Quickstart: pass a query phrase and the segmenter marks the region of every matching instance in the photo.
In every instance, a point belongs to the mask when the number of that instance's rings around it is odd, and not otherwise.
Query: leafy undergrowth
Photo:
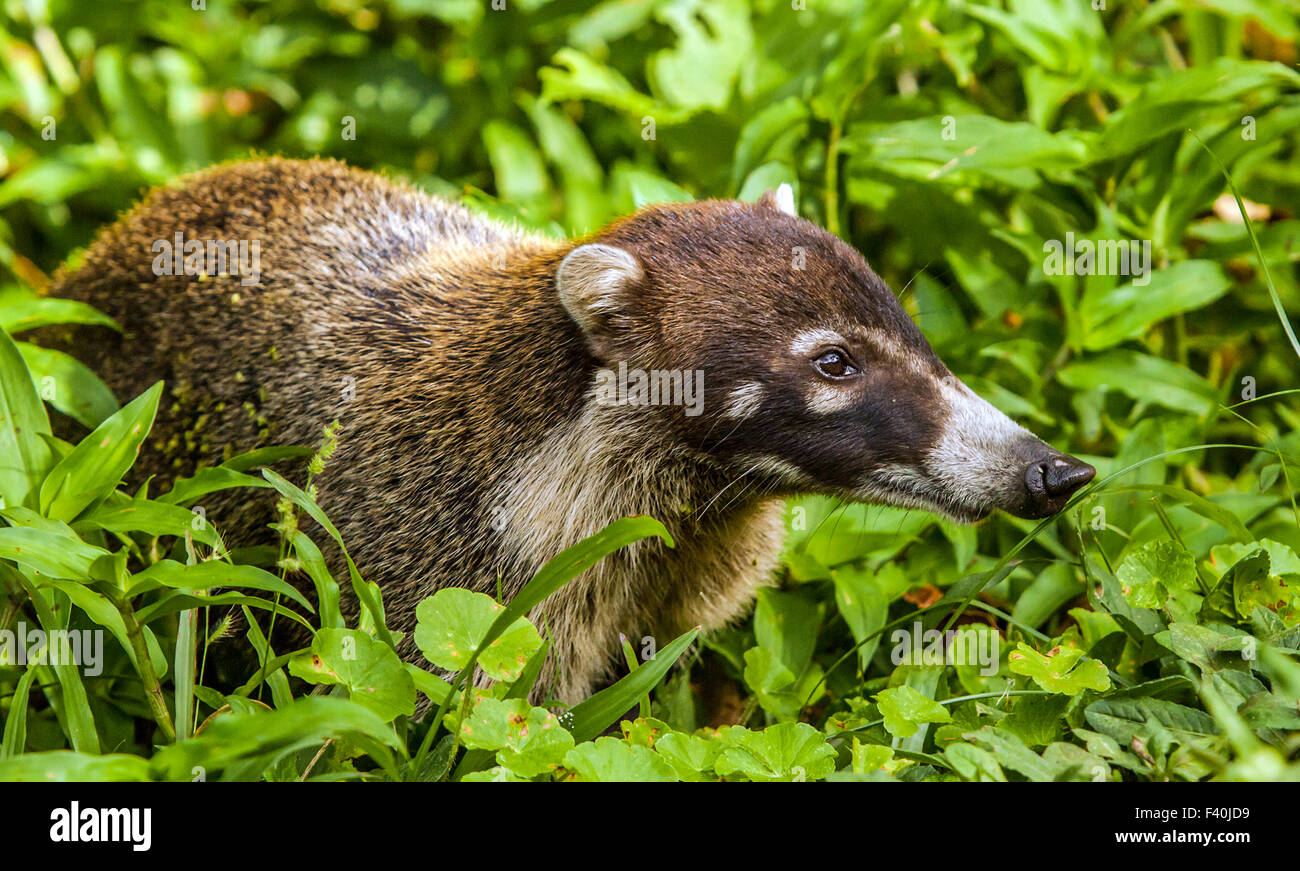
[[[308,779],[657,781],[875,779],[1058,780],[1295,778],[1300,682],[1300,558],[1288,544],[1254,535],[1231,510],[1188,491],[1158,483],[1109,487],[1127,476],[1122,468],[1077,498],[1061,531],[1085,545],[1076,561],[1044,520],[994,564],[973,555],[974,531],[950,527],[946,544],[979,569],[940,589],[907,580],[913,560],[934,558],[919,536],[934,521],[901,512],[807,500],[791,505],[786,584],[760,593],[752,628],[707,639],[705,645],[735,665],[751,693],[745,723],[760,715],[767,725],[698,728],[686,669],[660,685],[697,636],[694,630],[642,658],[625,639],[629,675],[571,709],[548,709],[528,702],[549,645],[524,614],[602,557],[642,537],[669,534],[652,518],[627,518],[556,557],[509,603],[450,587],[420,603],[415,640],[428,663],[458,676],[450,682],[397,657],[378,588],[360,577],[333,525],[311,497],[266,465],[301,451],[266,448],[182,479],[157,497],[118,488],[155,419],[162,383],[113,413],[75,446],[53,437],[41,397],[18,344],[0,330],[0,448],[15,461],[0,471],[0,578],[5,594],[1,642],[8,701],[0,750],[0,780]],[[276,573],[235,561],[215,529],[187,506],[207,493],[235,486],[278,490],[282,555]],[[223,695],[202,682],[210,613],[238,608],[261,664],[245,685]],[[1119,489],[1148,495],[1157,520],[1111,555],[1083,519],[1099,496]],[[340,589],[315,541],[298,526],[301,513],[344,553],[351,592],[363,604],[358,627],[347,627],[339,609]],[[310,648],[277,656],[266,640],[258,612],[312,627]],[[1011,559],[1030,540],[1061,554],[1014,592],[1016,576],[1031,561]],[[150,743],[128,754],[139,716],[153,720]],[[311,578],[317,609],[285,579],[291,571]],[[333,449],[329,429],[308,467],[318,475]],[[1054,638],[1033,628],[1069,604]],[[421,695],[437,710],[421,724],[411,722]],[[464,688],[476,668],[493,681],[489,689]],[[287,598],[315,617],[311,623],[280,603]],[[47,301],[29,298],[25,305],[35,319]]]
[[[547,642],[523,615],[583,564],[661,527],[627,519],[552,563],[514,603],[446,590],[419,606],[420,667],[397,660],[379,592],[354,571],[331,575],[325,556],[344,546],[313,502],[311,480],[289,483],[270,467],[302,450],[268,450],[234,458],[154,495],[118,489],[165,389],[156,387],[121,409],[93,373],[65,355],[0,338],[0,630],[103,629],[103,668],[0,663],[0,778],[229,779],[1045,780],[1296,779],[1300,774],[1300,524],[1295,497],[1300,349],[1285,313],[1300,306],[1295,266],[1300,245],[1300,95],[1293,2],[1113,4],[1105,11],[1074,0],[829,0],[805,6],[761,0],[619,0],[585,9],[558,0],[512,3],[508,24],[475,0],[432,4],[215,3],[205,18],[163,1],[127,21],[103,3],[30,4],[0,43],[0,327],[14,335],[59,322],[109,326],[97,312],[42,296],[46,277],[145,186],[253,150],[299,156],[319,153],[408,176],[425,188],[550,234],[581,234],[649,202],[716,196],[750,198],[789,182],[801,213],[853,243],[892,286],[950,369],[995,405],[1100,473],[1057,519],[1036,523],[999,516],[970,529],[920,513],[807,499],[791,502],[783,568],[744,626],[696,637],[628,640],[626,678],[573,710],[527,702]],[[281,552],[253,566],[191,507],[206,493],[236,486],[279,494]],[[221,693],[210,676],[208,648],[233,608],[261,666]],[[310,650],[277,652],[264,639],[271,622],[301,620],[296,580],[316,587]],[[1146,275],[1093,269],[1115,243],[1149,245]],[[42,401],[93,431],[76,446],[54,439]],[[498,682],[470,693],[432,672],[481,669]],[[340,586],[363,603],[356,626],[339,616]],[[337,134],[342,116],[354,119],[355,137]]]

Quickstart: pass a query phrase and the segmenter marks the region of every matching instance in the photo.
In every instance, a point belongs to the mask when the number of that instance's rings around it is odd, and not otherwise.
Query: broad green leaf
[[[558,718],[547,710],[531,706],[525,699],[499,700],[483,696],[475,705],[469,717],[459,724],[458,732],[462,744],[469,748],[495,751],[498,763],[516,774],[527,778],[549,773],[565,761],[566,753],[575,746],[572,736],[561,726]]]
[[[93,429],[118,410],[119,406],[111,391],[91,370],[69,355],[27,343],[19,343],[19,349],[43,398],[60,411],[72,417],[88,428]]]
[[[195,541],[216,548],[219,541],[216,531],[202,516],[181,507],[153,500],[124,498],[106,500],[83,513],[73,526],[74,530],[101,529],[119,534],[142,533],[153,536],[169,535],[182,537],[188,532]]]
[[[1214,565],[1228,567],[1262,549],[1268,554],[1271,573],[1279,576],[1300,575],[1300,558],[1291,547],[1268,538],[1264,538],[1252,543],[1233,543],[1214,546],[1210,551]]]
[[[463,670],[470,664],[497,617],[505,608],[486,595],[459,588],[444,588],[419,603],[416,610],[415,642],[426,658],[436,666],[450,670]],[[517,679],[532,655],[543,644],[540,635],[526,618],[520,617],[487,645],[478,658],[478,664],[486,674],[496,680],[511,681]]]
[[[69,522],[93,502],[113,491],[134,462],[141,444],[151,429],[162,391],[162,382],[159,382],[101,424],[78,444],[70,453],[57,463],[42,482],[40,492],[40,508],[42,515]]]
[[[721,776],[742,775],[752,781],[767,782],[814,781],[823,779],[835,769],[835,752],[821,732],[806,723],[780,723],[756,732],[737,725],[720,729],[718,754],[713,768]]]
[[[1300,84],[1300,75],[1282,65],[1262,61],[1248,62],[1222,57],[1207,65],[1167,74],[1148,85],[1140,95],[1111,116],[1093,153],[1092,160],[1107,160],[1136,150],[1167,133],[1185,130],[1198,124],[1197,113],[1203,110],[1222,111],[1224,106],[1234,107],[1240,96],[1269,85]]]
[[[540,215],[545,211],[551,186],[542,158],[530,137],[520,128],[507,122],[498,120],[487,123],[482,132],[483,142],[491,162],[498,192],[502,198]]]
[[[98,558],[109,555],[107,551],[84,542],[68,529],[64,532],[24,527],[0,527],[0,559],[7,559],[42,575],[73,580],[83,580],[89,576],[91,564]]]
[[[1030,750],[1018,736],[1010,732],[990,726],[985,726],[978,730],[967,734],[968,739],[992,752],[1001,765],[1021,773],[1032,782],[1049,782],[1053,780],[1055,772],[1039,755]]]
[[[1204,260],[1192,260],[1174,264],[1116,288],[1098,299],[1084,297],[1081,315],[1084,321],[1083,345],[1088,350],[1101,350],[1129,339],[1137,338],[1152,325],[1176,314],[1204,307],[1225,294],[1232,286],[1219,264]],[[1144,267],[1151,269],[1149,261]]]
[[[179,505],[191,502],[213,492],[238,487],[271,488],[270,484],[261,479],[246,475],[225,466],[202,468],[191,477],[178,479],[169,492],[159,495],[155,501]]]
[[[0,761],[0,782],[63,782],[67,783],[148,781],[152,779],[149,761],[140,757],[124,754],[95,755],[65,750],[56,750],[22,755]]]
[[[0,328],[12,335],[40,327],[59,324],[80,324],[105,326],[120,332],[120,327],[110,318],[87,304],[73,300],[40,296],[20,289],[6,288],[4,292],[0,292]]]
[[[340,685],[346,688],[352,700],[373,711],[383,720],[390,721],[399,716],[413,716],[415,708],[415,685],[411,676],[392,649],[358,629],[322,628],[314,636],[310,651],[290,659],[289,674],[313,684]]]
[[[677,778],[671,765],[663,758],[647,748],[639,746],[630,746],[615,738],[601,737],[592,742],[581,743],[568,751],[564,758],[564,767],[573,773],[573,780],[593,782],[675,782]]]
[[[41,436],[51,432],[47,415],[34,385],[28,368],[18,348],[8,334],[0,329],[0,501],[5,506],[23,505],[35,490],[54,461],[51,449]]]
[[[658,535],[669,547],[673,546],[673,541],[667,530],[660,522],[649,517],[640,516],[623,518],[615,521],[596,534],[566,549],[546,563],[531,580],[526,583],[505,608],[498,611],[491,625],[474,650],[470,661],[477,660],[493,642],[535,607],[574,578],[580,575],[610,553],[645,538]]]
[[[347,739],[356,742],[386,770],[396,776],[394,753],[404,753],[404,748],[391,727],[371,710],[355,702],[338,698],[304,697],[295,700],[286,707],[271,711],[256,710],[250,713],[229,713],[216,717],[199,735],[164,748],[153,757],[149,767],[157,778],[189,781],[197,768],[211,778],[220,773],[223,780],[257,780],[276,760],[296,751],[308,748],[318,749],[328,739]]]
[[[540,70],[538,76],[542,84],[542,97],[549,102],[561,102],[569,100],[590,100],[604,104],[627,114],[639,124],[646,117],[653,118],[656,124],[670,125],[686,120],[694,112],[671,106],[634,89],[622,74],[578,50],[566,47],[559,50],[551,61],[553,65]]]
[[[1165,700],[1152,698],[1101,699],[1090,704],[1085,712],[1086,719],[1094,729],[1113,738],[1120,746],[1128,747],[1135,736],[1147,741],[1159,730],[1166,730],[1176,737],[1192,739],[1219,735],[1220,729],[1213,717],[1204,712]]]
[[[658,738],[654,746],[653,750],[667,760],[677,774],[678,779],[684,782],[692,782],[717,780],[706,773],[712,768],[720,746],[718,741],[696,735],[689,735],[679,732],[671,732]]]
[[[1006,782],[1006,777],[996,755],[989,751],[971,744],[957,742],[948,746],[943,753],[944,758],[958,775],[968,782]]]
[[[896,737],[907,737],[915,734],[922,723],[946,723],[951,721],[951,716],[947,709],[910,686],[901,686],[895,688],[883,690],[875,698],[883,718],[885,727],[890,734]]]
[[[1087,689],[1102,691],[1109,689],[1111,684],[1106,668],[1100,661],[1086,658],[1082,649],[1071,646],[1057,646],[1044,655],[1023,642],[1009,656],[1009,668],[1013,673],[1030,676],[1039,687],[1050,692],[1077,695]]]
[[[691,110],[710,109],[720,111],[727,107],[734,82],[751,48],[750,9],[739,0],[671,0],[656,6],[656,17],[674,31],[677,37],[674,47],[656,52],[647,63],[647,74],[655,91],[673,105]]]
[[[1057,374],[1061,383],[1077,390],[1098,390],[1119,392],[1135,400],[1158,405],[1182,413],[1207,414],[1218,405],[1218,391],[1202,378],[1184,367],[1158,357],[1127,350],[1113,350],[1103,354],[1067,365]]]
[[[1148,542],[1126,556],[1115,573],[1124,596],[1135,607],[1157,609],[1163,607],[1170,592],[1178,590],[1193,590],[1197,589],[1195,565],[1191,554],[1177,542],[1162,540]]]
[[[170,559],[163,559],[132,575],[127,595],[133,597],[160,587],[189,590],[206,590],[214,588],[246,588],[278,593],[288,597],[309,611],[313,610],[309,602],[296,588],[262,569],[248,565],[234,565],[218,560],[205,561],[194,565],[186,565]]]

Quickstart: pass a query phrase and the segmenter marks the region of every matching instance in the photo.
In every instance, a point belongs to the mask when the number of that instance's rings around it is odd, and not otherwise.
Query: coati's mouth
[[[976,523],[988,517],[996,506],[990,503],[976,503],[971,500],[956,497],[930,482],[913,470],[902,467],[891,467],[886,471],[872,476],[859,491],[851,495],[857,500],[901,508],[928,511],[952,522],[966,525]]]
[[[946,477],[903,465],[886,466],[870,474],[856,497],[868,501],[930,511],[956,523],[969,524],[982,520],[996,508],[1025,519],[1041,519],[1060,513],[1074,494],[1095,477],[1095,469],[1085,462],[1064,454],[1030,436],[1017,442],[1020,451],[1033,457],[1026,463],[1020,458],[1013,465],[1002,461],[992,464],[998,472],[984,477],[959,475]]]

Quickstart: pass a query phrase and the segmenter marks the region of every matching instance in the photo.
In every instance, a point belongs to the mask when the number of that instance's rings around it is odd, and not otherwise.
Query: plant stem
[[[166,743],[175,743],[176,734],[171,715],[167,707],[160,683],[151,660],[143,629],[128,599],[114,596],[114,603],[123,619],[131,645],[137,659],[137,668],[149,706],[155,720],[161,731]]]

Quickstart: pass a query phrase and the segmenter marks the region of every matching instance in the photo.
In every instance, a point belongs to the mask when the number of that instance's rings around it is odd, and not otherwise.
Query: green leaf
[[[565,761],[566,754],[575,746],[572,735],[561,727],[559,719],[547,710],[531,706],[525,699],[499,700],[489,697],[479,699],[469,717],[460,724],[458,732],[462,744],[469,748],[495,751],[498,763],[516,774],[529,778],[549,773]]]
[[[451,670],[461,670],[469,666],[497,618],[506,609],[487,595],[459,588],[444,588],[419,603],[416,610],[415,643],[428,660],[439,667]],[[543,644],[540,635],[526,618],[520,617],[486,645],[478,659],[478,665],[494,680],[512,681],[518,678],[531,656]]]
[[[214,559],[189,566],[170,559],[163,559],[132,575],[127,597],[133,597],[160,587],[190,590],[203,590],[229,587],[255,589],[281,594],[293,600],[309,611],[313,611],[311,604],[296,588],[262,569],[248,565],[234,565]]]
[[[922,723],[946,723],[951,721],[951,716],[947,709],[910,686],[902,686],[883,690],[875,698],[883,718],[886,730],[895,737],[907,737],[915,734]]]
[[[840,615],[849,627],[855,642],[859,643],[858,652],[859,667],[865,672],[880,642],[879,635],[874,635],[883,629],[888,618],[889,598],[873,572],[865,569],[846,566],[832,570],[831,575],[835,590],[834,601]]]
[[[1116,572],[1123,596],[1135,607],[1157,609],[1163,607],[1170,592],[1178,590],[1197,590],[1195,565],[1192,555],[1179,543],[1167,540],[1148,542],[1126,556]]]
[[[584,742],[594,738],[614,723],[654,687],[677,661],[695,639],[699,631],[698,627],[685,633],[657,652],[653,658],[645,662],[613,685],[598,692],[571,709],[572,719],[569,729],[577,742]]]
[[[1230,289],[1231,285],[1221,266],[1208,260],[1192,260],[1174,264],[1110,291],[1098,299],[1085,295],[1080,312],[1083,323],[1083,346],[1089,350],[1102,350],[1126,340],[1139,337],[1152,325],[1176,314],[1200,308],[1221,297]]]
[[[843,142],[855,172],[879,167],[891,173],[924,180],[957,183],[964,179],[982,176],[1021,188],[1035,188],[1039,182],[1034,170],[1058,171],[1081,165],[1087,156],[1084,143],[1067,134],[1054,134],[1030,123],[1002,121],[987,115],[950,115],[880,124],[852,124]]]
[[[1178,739],[1193,739],[1218,735],[1220,730],[1213,717],[1204,712],[1165,700],[1145,697],[1132,699],[1101,699],[1090,704],[1085,712],[1085,718],[1094,729],[1109,736],[1122,746],[1128,747],[1135,737],[1148,741],[1160,729],[1166,730]]]
[[[493,121],[484,126],[482,133],[484,145],[487,150],[500,196],[540,216],[546,210],[546,201],[551,185],[541,156],[528,134],[515,125],[502,121]]]
[[[657,124],[673,124],[686,120],[694,112],[686,109],[676,108],[635,90],[621,73],[596,61],[588,55],[575,49],[566,47],[559,50],[552,59],[553,66],[542,68],[538,74],[542,84],[542,98],[549,102],[558,103],[570,100],[592,100],[629,114],[639,123],[643,117],[652,117]]]
[[[1092,689],[1100,692],[1109,689],[1111,684],[1106,668],[1101,662],[1085,657],[1083,650],[1077,647],[1059,645],[1045,654],[1040,653],[1024,643],[1018,643],[1016,650],[1009,655],[1009,668],[1014,673],[1031,677],[1039,687],[1050,692],[1077,695],[1087,689]]]
[[[195,541],[216,548],[219,542],[215,529],[201,516],[181,507],[147,499],[109,499],[83,513],[74,525],[74,530],[101,529],[122,535],[141,533],[153,536],[169,535],[183,537],[188,531]]]
[[[56,750],[37,753],[31,753],[0,761],[0,782],[57,782],[74,783],[97,782],[138,782],[151,780],[149,762],[141,757],[122,754],[95,755],[65,750]]]
[[[654,745],[654,751],[665,758],[673,768],[679,780],[686,782],[697,782],[717,779],[705,774],[712,768],[720,747],[720,742],[696,735],[689,735],[678,732],[670,732],[658,738]]]
[[[119,406],[111,391],[91,370],[69,355],[27,343],[19,343],[19,349],[43,398],[60,411],[72,417],[88,428],[93,429],[118,410]]]
[[[360,630],[322,627],[314,636],[310,652],[292,658],[289,663],[289,674],[313,684],[340,685],[347,689],[352,700],[373,711],[383,720],[390,721],[399,716],[413,716],[415,708],[415,683],[393,650]]]
[[[189,781],[200,771],[210,778],[220,772],[222,780],[258,780],[275,761],[291,753],[308,748],[318,749],[328,739],[347,739],[355,742],[393,776],[397,774],[392,753],[404,753],[404,748],[391,727],[372,711],[358,703],[338,698],[304,697],[295,700],[286,707],[272,711],[256,709],[248,713],[231,713],[218,716],[197,736],[163,748],[154,756],[150,768],[160,779]]]
[[[1218,391],[1206,381],[1183,366],[1151,355],[1125,350],[1112,350],[1101,355],[1070,364],[1057,373],[1061,383],[1076,390],[1118,391],[1136,400],[1172,409],[1180,413],[1207,414],[1218,406]]]
[[[591,742],[582,743],[567,752],[564,758],[564,767],[572,772],[575,780],[590,782],[673,782],[677,779],[673,769],[666,760],[652,751],[642,746],[630,746],[615,738],[603,737]]]
[[[1271,573],[1279,576],[1300,575],[1300,558],[1291,547],[1271,539],[1263,538],[1256,542],[1223,544],[1214,546],[1211,550],[1211,558],[1214,564],[1229,567],[1262,549],[1268,554]]]
[[[805,723],[780,723],[759,731],[751,731],[739,726],[728,726],[719,731],[719,750],[713,768],[721,776],[743,775],[752,781],[763,782],[815,781],[823,779],[835,769],[835,752],[820,731]]]
[[[1300,83],[1300,75],[1280,64],[1261,61],[1247,62],[1223,57],[1205,65],[1167,74],[1148,85],[1139,96],[1126,104],[1109,119],[1093,152],[1092,160],[1105,160],[1135,151],[1167,133],[1185,130],[1198,124],[1197,113],[1206,110],[1222,111],[1226,105],[1235,113],[1236,98],[1267,86]]]
[[[8,559],[22,566],[47,577],[83,580],[89,576],[91,564],[97,559],[108,555],[107,551],[84,542],[65,526],[63,531],[17,527],[0,528],[0,559]]]
[[[87,304],[73,300],[41,296],[20,290],[8,288],[0,295],[0,328],[12,335],[39,327],[62,324],[77,324],[105,326],[120,332],[120,327],[110,318]]]
[[[3,738],[0,742],[0,761],[23,754],[25,748],[27,731],[27,715],[31,688],[37,676],[37,669],[26,669],[18,681],[14,690],[9,710],[6,716],[3,731]],[[0,768],[0,781],[7,780]]]
[[[51,434],[48,417],[20,351],[8,334],[0,329],[0,459],[0,501],[5,506],[22,505],[44,477],[53,461],[51,449],[41,436]]]
[[[135,461],[141,444],[151,429],[162,391],[162,381],[158,383],[105,421],[86,437],[50,471],[40,487],[40,510],[45,516],[66,521],[72,520],[93,502],[112,492]]]
[[[202,468],[191,477],[177,479],[170,491],[157,497],[158,502],[181,505],[193,501],[209,493],[237,487],[271,488],[272,485],[263,480],[242,473],[225,466]]]
[[[654,53],[647,65],[647,74],[656,92],[661,94],[673,105],[693,110],[706,109],[723,110],[728,104],[734,82],[751,48],[750,12],[745,3],[735,0],[676,0],[656,6],[656,17],[675,32],[677,39],[675,47]]]
[[[566,549],[548,562],[515,596],[505,608],[497,611],[495,619],[473,652],[470,661],[474,661],[510,627],[539,604],[574,578],[580,575],[607,555],[623,547],[651,536],[660,536],[671,548],[673,541],[667,530],[660,522],[649,517],[639,516],[618,519],[601,531]]]
[[[360,575],[346,547],[338,530],[315,501],[302,490],[269,468],[262,468],[262,475],[284,496],[322,526],[338,545],[345,559],[353,592],[363,607],[362,629],[373,628],[378,638],[395,649],[396,645],[392,635],[387,627],[382,602],[382,596],[377,584],[364,580]],[[369,623],[363,618],[368,615]]]

